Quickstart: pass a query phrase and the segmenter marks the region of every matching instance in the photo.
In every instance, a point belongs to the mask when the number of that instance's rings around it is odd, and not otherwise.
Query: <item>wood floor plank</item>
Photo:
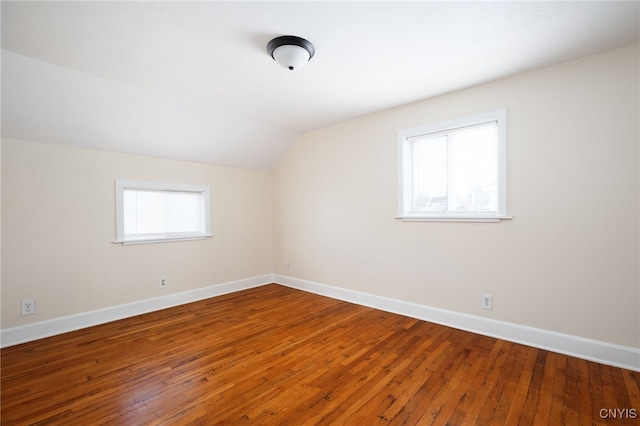
[[[587,424],[592,415],[592,408],[591,393],[589,390],[589,365],[588,361],[576,359],[577,370],[576,373],[577,394],[576,398],[577,402],[578,424]]]
[[[509,411],[505,420],[505,424],[513,425],[526,423],[526,420],[521,419],[526,402],[528,393],[533,377],[535,363],[537,356],[537,351],[531,348],[526,348],[524,361],[521,369],[519,372],[518,382],[514,390],[512,402],[509,407]]]
[[[631,414],[640,411],[640,373],[586,361],[335,300],[273,284],[138,316],[1,350],[0,412],[2,425],[114,425],[306,424],[383,425],[491,425],[573,425],[614,424],[611,420],[602,417],[602,408],[628,414],[626,418],[615,418],[615,424],[638,424]]]

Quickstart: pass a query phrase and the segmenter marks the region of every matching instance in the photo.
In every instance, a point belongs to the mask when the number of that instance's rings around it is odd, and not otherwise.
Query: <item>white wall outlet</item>
[[[483,309],[487,309],[489,310],[493,309],[493,306],[492,295],[488,294],[482,294],[481,297],[481,305]]]
[[[27,315],[31,315],[35,313],[35,300],[33,299],[25,299],[27,300],[22,300],[21,305],[21,315],[23,316]]]
[[[290,263],[287,259],[287,261],[285,261],[284,265],[284,269],[287,270],[291,269],[290,268]]]
[[[160,279],[159,288],[162,289],[167,288],[168,284],[167,277],[165,276],[161,276]]]

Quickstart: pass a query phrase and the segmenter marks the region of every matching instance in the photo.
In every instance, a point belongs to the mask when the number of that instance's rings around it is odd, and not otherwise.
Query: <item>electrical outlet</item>
[[[165,276],[161,277],[160,276],[160,281],[159,288],[162,289],[166,288],[168,285],[167,277]]]
[[[489,310],[493,309],[492,295],[488,294],[482,294],[481,297],[481,305],[483,309],[485,309]]]
[[[284,266],[285,270],[289,270],[290,268],[290,263],[287,259],[287,261],[285,261]]]
[[[21,315],[23,316],[27,315],[31,315],[35,313],[35,300],[33,299],[29,299],[25,300],[22,300],[21,305]]]

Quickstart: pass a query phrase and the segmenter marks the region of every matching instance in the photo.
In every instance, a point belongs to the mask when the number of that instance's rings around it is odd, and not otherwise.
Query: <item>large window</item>
[[[398,135],[399,171],[399,217],[406,220],[498,221],[507,218],[506,185],[506,109],[401,131]]]
[[[159,242],[180,240],[201,239],[210,236],[210,194],[209,187],[203,186],[157,184],[116,180],[116,201],[117,231],[116,242],[125,244]]]

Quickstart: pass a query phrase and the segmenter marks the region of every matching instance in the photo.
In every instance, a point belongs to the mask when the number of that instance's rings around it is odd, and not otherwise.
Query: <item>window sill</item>
[[[436,216],[432,217],[410,216],[396,216],[395,219],[397,219],[408,222],[470,222],[491,223],[495,223],[499,222],[503,220],[511,220],[512,216],[490,217],[438,217]]]
[[[174,237],[157,238],[143,239],[121,240],[116,240],[112,242],[115,244],[130,245],[145,244],[149,244],[184,241],[202,240],[213,237],[210,235],[203,235],[201,236],[196,236]]]

